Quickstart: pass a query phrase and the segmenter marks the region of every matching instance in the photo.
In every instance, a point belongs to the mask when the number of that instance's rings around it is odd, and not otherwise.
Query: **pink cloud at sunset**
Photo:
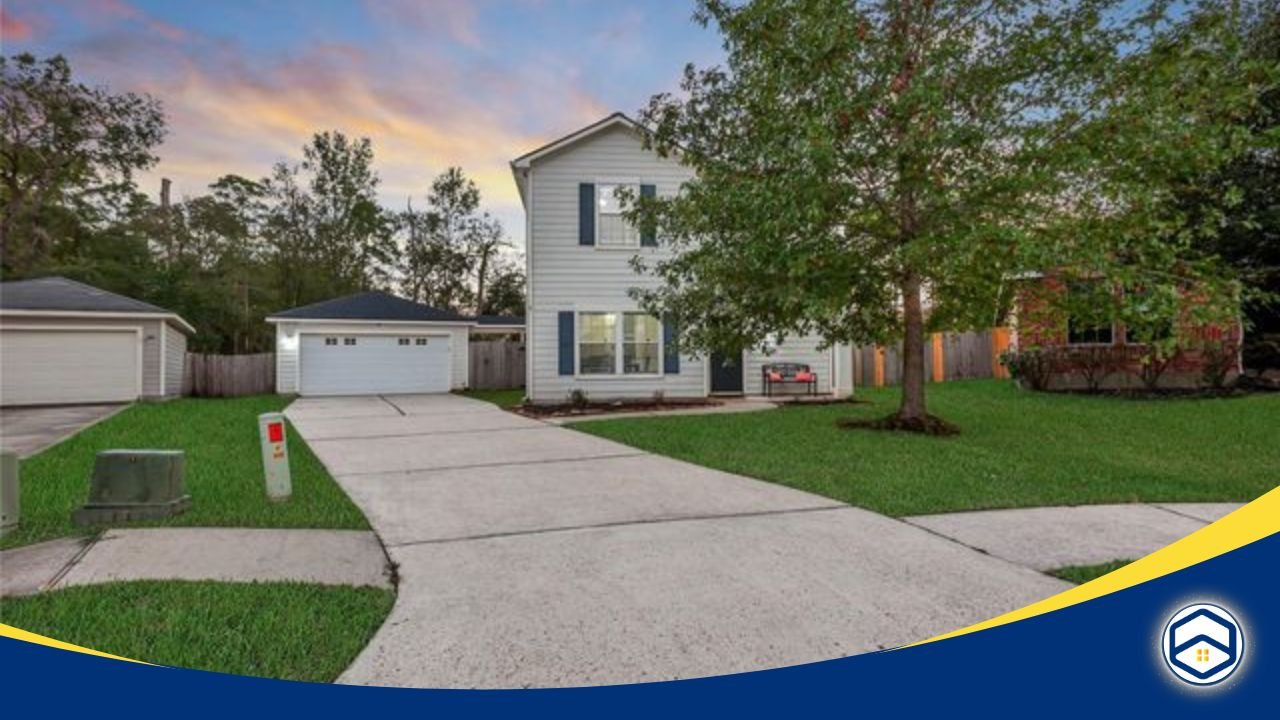
[[[420,203],[433,176],[456,164],[479,183],[486,207],[498,215],[517,244],[523,244],[523,215],[508,165],[510,159],[616,110],[635,111],[654,93],[673,90],[683,63],[714,55],[710,38],[688,21],[690,8],[680,3],[652,2],[597,4],[522,1],[504,2],[429,1],[172,3],[140,0],[8,0],[4,16],[7,53],[66,54],[81,81],[150,94],[162,100],[170,128],[157,167],[139,179],[144,191],[155,194],[161,176],[174,180],[179,195],[196,196],[223,173],[265,177],[275,162],[298,159],[311,134],[331,129],[372,139],[385,205],[402,208],[410,197]],[[22,18],[44,15],[55,32],[33,34]]]

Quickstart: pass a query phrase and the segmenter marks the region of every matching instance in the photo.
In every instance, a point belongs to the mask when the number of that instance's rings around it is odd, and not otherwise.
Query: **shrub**
[[[1202,375],[1202,382],[1206,385],[1213,388],[1221,388],[1225,385],[1226,377],[1235,366],[1240,348],[1238,343],[1228,340],[1212,340],[1207,342],[1201,347]]]
[[[1056,354],[1052,351],[1041,348],[1029,348],[1024,350],[1007,350],[1000,355],[1000,362],[1008,369],[1010,376],[1022,386],[1039,391],[1046,390],[1057,364]]]
[[[1089,391],[1098,392],[1106,378],[1123,367],[1123,355],[1116,352],[1112,346],[1098,346],[1085,346],[1073,348],[1069,351],[1069,358],[1072,370],[1083,378]]]
[[[568,401],[571,406],[580,409],[586,408],[590,402],[589,398],[586,392],[575,387],[568,395]]]

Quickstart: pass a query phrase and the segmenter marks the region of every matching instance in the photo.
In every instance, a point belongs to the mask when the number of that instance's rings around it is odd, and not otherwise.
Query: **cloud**
[[[33,35],[34,31],[32,22],[15,17],[0,5],[0,40],[7,41],[21,41],[30,39]]]
[[[117,29],[130,26],[143,28],[151,34],[172,42],[180,42],[190,38],[187,31],[172,24],[156,18],[125,0],[81,0],[65,5],[82,21],[91,27],[102,29]]]

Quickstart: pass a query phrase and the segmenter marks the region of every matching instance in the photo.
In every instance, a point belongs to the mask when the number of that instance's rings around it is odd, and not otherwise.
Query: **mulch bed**
[[[658,401],[650,400],[639,400],[629,401],[547,404],[528,404],[517,406],[511,409],[516,413],[532,417],[562,417],[634,412],[676,410],[703,407],[721,406],[723,402],[706,399],[692,398],[690,399],[674,399]]]

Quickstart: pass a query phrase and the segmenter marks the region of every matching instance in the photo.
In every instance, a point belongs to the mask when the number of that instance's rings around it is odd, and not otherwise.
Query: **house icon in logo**
[[[1182,680],[1193,685],[1212,685],[1220,682],[1233,673],[1243,659],[1244,637],[1240,624],[1230,612],[1217,605],[1202,603],[1183,608],[1169,620],[1162,635],[1162,653],[1171,671]]]

